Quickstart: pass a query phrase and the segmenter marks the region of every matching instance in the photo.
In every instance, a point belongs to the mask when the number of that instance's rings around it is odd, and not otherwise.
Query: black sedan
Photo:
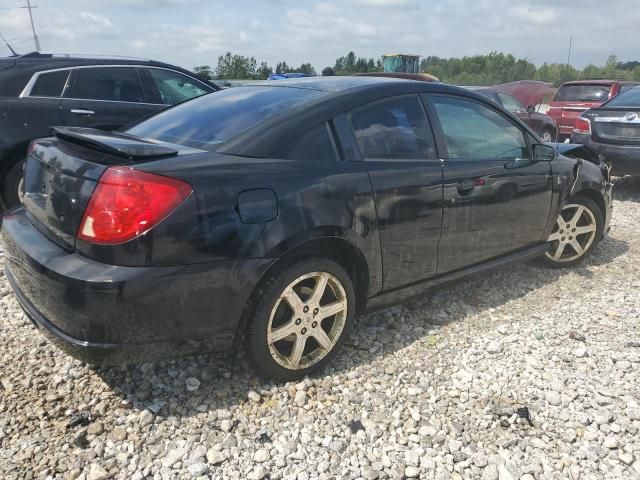
[[[586,111],[576,120],[574,130],[571,138],[572,142],[586,145],[603,157],[604,161],[612,165],[612,173],[616,175],[640,175],[640,87],[634,87],[623,92],[598,107]]]
[[[1,240],[6,252],[6,275],[23,308],[41,331],[72,354],[95,364],[114,364],[170,355],[231,348],[235,339],[243,341],[253,365],[263,375],[280,380],[296,379],[326,366],[345,342],[357,314],[424,292],[430,286],[494,267],[537,257],[558,268],[580,262],[605,235],[611,216],[611,190],[605,164],[562,156],[557,149],[544,143],[520,121],[480,94],[442,84],[362,77],[334,77],[279,81],[234,88],[183,103],[116,134],[81,128],[57,128],[56,136],[32,143],[25,170],[25,203],[5,217]]]

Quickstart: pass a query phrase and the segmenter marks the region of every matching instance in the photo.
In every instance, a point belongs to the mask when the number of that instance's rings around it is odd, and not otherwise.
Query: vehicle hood
[[[538,81],[529,81],[525,80],[495,85],[493,88],[510,94],[516,98],[525,106],[536,105],[540,104],[545,97],[552,97],[556,91],[552,84]]]
[[[562,155],[566,157],[583,159],[588,161],[597,165],[601,164],[598,154],[588,146],[580,144],[564,143],[550,143],[552,142],[546,144],[553,147],[559,155]]]

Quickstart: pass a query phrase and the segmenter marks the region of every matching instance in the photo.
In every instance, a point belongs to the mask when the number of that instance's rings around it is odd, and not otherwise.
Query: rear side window
[[[134,68],[126,67],[117,67],[113,68],[84,68],[73,70],[70,81],[70,85],[65,94],[65,98],[141,103],[145,101],[138,75]]]
[[[333,161],[337,160],[336,150],[333,141],[328,125],[323,123],[290,143],[271,156],[277,158],[291,160],[302,160],[316,162],[320,162]]]
[[[166,105],[174,105],[190,99],[210,92],[210,90],[205,90],[202,84],[182,74],[166,70],[153,68],[147,70],[150,74],[159,94],[161,102]]]
[[[429,123],[417,96],[406,96],[383,101],[356,111],[351,117],[352,126],[362,155],[365,159],[417,159],[436,158],[435,146]]]
[[[69,70],[63,70],[54,72],[42,73],[38,76],[28,96],[45,97],[59,97],[61,96],[69,74]]]
[[[607,100],[609,96],[611,87],[610,85],[587,85],[577,84],[575,85],[565,85],[561,86],[556,95],[553,101],[566,101],[589,102],[603,102]]]
[[[294,88],[271,86],[241,86],[220,91],[210,95],[205,95],[164,111],[130,128],[127,133],[137,136],[202,149],[215,150],[216,146],[271,118],[276,115],[324,96],[326,92],[304,88]]]

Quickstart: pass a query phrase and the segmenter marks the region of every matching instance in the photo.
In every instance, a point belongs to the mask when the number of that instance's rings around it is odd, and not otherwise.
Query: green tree
[[[205,80],[212,80],[214,76],[214,73],[212,67],[208,65],[201,65],[199,66],[195,66],[193,69],[194,73],[199,77]]]
[[[266,79],[273,73],[273,69],[269,66],[268,66],[266,62],[261,62],[261,63],[257,70],[256,75],[259,79]]]
[[[255,57],[247,57],[240,55],[232,55],[229,51],[225,55],[218,58],[218,64],[216,68],[216,74],[219,79],[251,79],[256,77],[257,73],[257,63]]]

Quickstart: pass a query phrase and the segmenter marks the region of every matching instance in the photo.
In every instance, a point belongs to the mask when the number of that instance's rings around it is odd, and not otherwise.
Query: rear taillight
[[[591,134],[591,125],[589,120],[585,118],[578,117],[575,121],[574,126],[573,133],[584,134]]]
[[[124,167],[110,167],[103,174],[89,202],[78,232],[78,239],[97,244],[113,245],[129,241],[147,232],[174,211],[192,192],[191,186],[181,181]]]

